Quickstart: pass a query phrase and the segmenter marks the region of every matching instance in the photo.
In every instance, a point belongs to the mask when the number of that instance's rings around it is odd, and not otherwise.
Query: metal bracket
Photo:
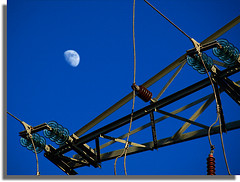
[[[187,52],[187,55],[192,56],[195,54],[196,54],[201,51],[201,52],[204,51],[208,50],[215,47],[221,47],[221,45],[215,40],[205,44],[201,45],[195,40],[193,38],[191,39],[195,47],[196,48],[193,48],[189,50],[185,51]]]
[[[29,128],[31,130],[31,134],[34,133],[38,132],[45,129],[47,129],[50,127],[45,123],[41,124],[34,127],[32,127],[24,122],[23,122],[25,126],[24,126],[26,130],[19,132],[19,136],[23,137],[27,137],[26,136],[29,131],[28,132]]]
[[[75,143],[70,143],[71,148],[76,152],[84,159],[88,161],[90,165],[94,166],[95,168],[99,167],[100,169],[101,165],[98,163],[96,154],[92,152],[92,151],[82,144],[78,145],[74,144]]]
[[[74,175],[78,174],[77,172],[73,170],[73,169],[65,159],[63,155],[54,155],[54,152],[56,149],[50,145],[48,145],[49,148],[49,152],[46,152],[45,151],[44,156],[48,159],[58,167],[64,172],[69,175]]]

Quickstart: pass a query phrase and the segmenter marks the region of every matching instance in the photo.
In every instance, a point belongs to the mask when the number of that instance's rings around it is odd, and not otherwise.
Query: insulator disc
[[[202,69],[196,70],[201,74],[205,74],[206,72],[205,68],[200,68]]]
[[[230,59],[234,54],[235,50],[233,45],[229,43],[229,44],[226,48],[226,50],[222,56],[219,56],[219,60],[220,59],[224,61]]]
[[[55,134],[55,129],[56,131],[55,127],[56,129],[58,125],[57,122],[53,121],[49,121],[51,122],[48,122],[48,124],[52,129],[53,130],[44,129],[43,134],[44,132],[44,136],[47,138],[50,138],[54,136]]]
[[[202,59],[208,71],[212,68],[213,64],[213,62],[212,58],[207,55],[208,54],[202,53],[201,54],[202,60],[199,55],[195,54],[193,57],[187,56],[187,63],[191,66],[192,66],[194,70],[196,70],[201,74],[207,73],[206,72],[206,70],[204,66],[203,67]]]
[[[61,145],[65,143],[68,139],[69,135],[69,133],[68,129],[64,128],[63,132],[61,136],[58,140],[54,141],[57,143],[55,144]]]
[[[36,149],[37,154],[38,153],[42,152],[45,147],[46,143],[45,137],[44,139],[41,135],[39,145],[38,145],[35,147]],[[31,151],[35,152],[34,149]]]
[[[55,128],[59,125],[58,124],[56,121],[52,121],[48,122],[48,125],[53,128]]]
[[[239,49],[235,47],[234,52],[234,60],[237,61],[238,61],[239,55],[240,57]]]
[[[34,133],[33,132],[32,137],[35,147],[38,145],[39,145],[40,141],[40,135],[38,133]],[[35,149],[34,148],[32,144],[31,140],[29,141],[31,142],[30,145],[27,146],[27,149],[31,150]]]
[[[223,47],[221,49],[217,48],[213,48],[213,54],[216,56],[226,64],[226,65],[231,66],[235,64],[238,60],[239,56],[239,50],[226,40],[224,39],[220,39],[219,41],[218,39],[218,43]]]
[[[189,56],[187,56],[187,62],[190,66],[194,66],[196,61],[195,60],[195,59]]]
[[[50,138],[50,140],[56,142],[62,135],[64,129],[62,125],[58,124],[54,131],[54,135]]]
[[[195,65],[193,67],[194,70],[198,70],[197,71],[202,69],[203,67],[199,61],[196,61]]]
[[[227,51],[228,50],[229,42],[225,39],[219,39],[218,42],[222,47],[221,49],[217,48],[213,48],[213,54],[218,57],[220,57],[224,55]]]
[[[224,56],[218,58],[220,59],[226,64],[230,66],[234,65],[238,60],[239,54],[239,50],[235,47],[231,46],[230,45],[229,50]]]
[[[26,147],[30,145],[31,143],[30,139],[28,139],[21,137],[20,140],[20,144],[24,147]]]

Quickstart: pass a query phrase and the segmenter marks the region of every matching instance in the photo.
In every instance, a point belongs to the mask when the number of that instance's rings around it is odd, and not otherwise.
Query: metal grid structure
[[[159,93],[157,97],[147,106],[134,112],[132,120],[135,121],[144,116],[149,115],[149,122],[131,131],[130,136],[148,127],[152,127],[152,134],[153,140],[146,143],[139,144],[134,142],[129,142],[130,146],[127,152],[127,155],[143,152],[149,150],[153,150],[162,147],[202,137],[207,136],[208,132],[209,126],[199,123],[195,121],[209,106],[215,99],[213,94],[211,93],[195,100],[177,109],[170,113],[161,109],[166,106],[171,105],[180,100],[192,94],[209,86],[210,82],[208,78],[204,79],[166,97],[159,99],[169,86],[184,66],[186,62],[187,52],[175,61],[141,85],[147,88],[154,84],[165,76],[176,69],[176,70],[166,84]],[[107,135],[111,132],[129,123],[131,116],[130,114],[119,119],[109,124],[87,134],[85,133],[131,100],[133,96],[132,92],[131,92],[115,104],[70,136],[66,142],[58,148],[46,144],[44,156],[69,175],[74,175],[78,173],[73,169],[85,166],[101,167],[101,162],[113,159],[120,155],[124,149],[113,150],[102,154],[100,150],[107,147],[111,149],[111,145],[116,142],[126,143],[127,132],[119,137],[114,137]],[[215,86],[220,87],[219,91],[220,93],[225,92],[238,104],[240,104],[240,95],[239,80],[232,81],[227,77],[239,72],[240,66],[240,59],[235,66],[229,67],[218,61],[214,60],[214,64],[218,65],[225,68],[221,71],[217,69],[213,65],[212,73]],[[166,138],[157,138],[156,129],[155,124],[169,118],[174,118],[184,122],[184,123],[175,133],[175,134]],[[201,42],[202,50],[204,50],[204,45],[208,45],[208,43],[216,39],[240,22],[240,15],[224,26],[216,32]],[[189,119],[177,115],[187,109],[197,105],[197,104],[202,103],[202,104]],[[225,128],[228,131],[240,128],[240,120],[226,123]],[[46,123],[32,128],[32,133],[48,128]],[[199,130],[184,133],[191,124],[199,127]],[[219,133],[219,125],[213,127],[210,135]],[[65,154],[70,151],[75,151],[77,154],[72,157],[65,156]],[[95,149],[92,149],[87,143],[95,140]],[[99,141],[102,138],[111,140],[101,145]],[[155,120],[155,112],[165,115]],[[26,130],[19,133],[22,137],[26,136]],[[225,81],[228,80],[226,84],[221,84]],[[190,52],[195,50],[193,48]]]

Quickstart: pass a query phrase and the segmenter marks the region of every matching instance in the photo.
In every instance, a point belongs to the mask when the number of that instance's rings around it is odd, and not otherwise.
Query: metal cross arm
[[[213,41],[212,41],[202,45],[200,45],[200,51],[205,51],[211,49],[215,47],[221,47],[221,45],[215,40]],[[187,55],[191,56],[198,53],[199,52],[195,49],[197,48],[193,48],[189,50],[187,50]]]

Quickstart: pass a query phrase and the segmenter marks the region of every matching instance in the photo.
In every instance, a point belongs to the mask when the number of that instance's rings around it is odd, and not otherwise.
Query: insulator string
[[[213,152],[211,152],[208,157],[207,160],[207,175],[216,175],[215,172],[216,172],[215,165],[215,158],[213,156]]]
[[[227,65],[230,66],[232,66],[238,62],[239,56],[240,56],[239,51],[236,47],[225,39],[219,39],[218,42],[221,46],[222,47],[214,47],[212,51],[215,56],[217,57]]]

